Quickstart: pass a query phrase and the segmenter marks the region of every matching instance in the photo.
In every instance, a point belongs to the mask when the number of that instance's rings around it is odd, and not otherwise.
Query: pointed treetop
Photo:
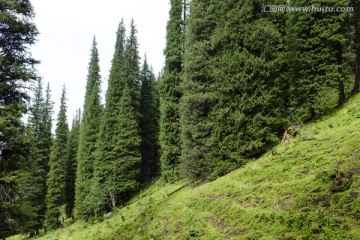
[[[86,101],[91,98],[90,97],[92,93],[93,95],[93,91],[95,91],[95,94],[99,94],[100,90],[101,80],[100,71],[99,60],[99,56],[98,52],[96,39],[94,35],[94,37],[93,42],[91,50],[91,55],[89,64],[88,69],[87,81],[85,97],[84,110],[87,106],[86,105]]]
[[[138,44],[137,35],[136,37],[137,31],[133,18],[131,21],[130,28],[130,34],[128,38],[127,37],[126,47],[125,58],[127,62],[127,67],[134,70],[136,75],[137,70],[138,72],[139,62]]]
[[[91,53],[93,59],[93,56],[97,56],[98,55],[98,51],[97,46],[96,36],[94,35],[93,39]]]
[[[134,34],[134,36],[137,32],[136,25],[134,19],[131,19],[130,28],[131,26],[131,34]]]
[[[144,57],[143,66],[148,66],[148,64],[147,55],[145,51]]]
[[[123,64],[124,62],[124,54],[126,42],[126,30],[125,25],[123,20],[123,18],[119,24],[118,29],[116,35],[115,51],[114,53],[113,62],[116,61],[118,62],[116,63]]]
[[[117,38],[115,47],[116,49],[120,47],[123,48],[125,47],[126,32],[126,28],[124,22],[124,20],[122,19],[118,26],[117,34]]]
[[[92,55],[92,59],[94,58],[98,58],[98,53],[97,44],[96,37],[94,36],[92,44],[92,48],[91,51]]]
[[[52,100],[51,102],[51,91],[50,84],[48,81],[45,93],[45,99],[47,106],[48,104],[50,109],[47,110],[50,110],[50,115],[52,112],[52,107],[54,104]]]
[[[61,105],[65,105],[67,99],[66,98],[66,94],[67,88],[66,90],[66,85],[64,84],[62,89],[61,104]]]
[[[50,84],[48,81],[46,89],[46,98],[49,99],[51,98],[51,93]]]

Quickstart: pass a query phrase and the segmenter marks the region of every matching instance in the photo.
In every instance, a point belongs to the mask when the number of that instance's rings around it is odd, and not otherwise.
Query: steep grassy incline
[[[182,182],[171,185],[166,185],[158,181],[134,199],[132,203],[120,209],[102,222],[93,224],[78,222],[66,228],[48,234],[41,239],[56,239],[60,240],[77,239],[172,239],[282,239],[360,239],[360,95],[356,95],[345,107],[320,121],[304,126],[298,136],[292,139],[288,146],[277,146],[278,155],[266,154],[259,159],[249,162],[246,166],[210,183],[194,184],[187,186],[172,194],[171,193],[186,183]]]

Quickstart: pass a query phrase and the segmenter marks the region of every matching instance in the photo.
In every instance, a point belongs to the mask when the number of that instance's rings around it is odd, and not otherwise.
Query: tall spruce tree
[[[78,163],[76,178],[75,207],[74,212],[76,218],[86,219],[91,215],[92,209],[90,195],[91,183],[93,176],[93,169],[96,156],[96,143],[98,138],[100,117],[101,116],[102,108],[100,101],[100,88],[101,82],[99,62],[99,56],[97,48],[97,43],[94,36],[91,52],[91,57],[89,65],[88,72],[84,107],[80,130],[78,157],[77,155]]]
[[[241,165],[246,161],[266,151],[269,146],[278,141],[283,129],[288,123],[286,111],[287,107],[288,89],[285,55],[285,14],[265,14],[261,12],[263,5],[270,4],[267,0],[258,2],[249,0],[244,2],[220,3],[213,7],[219,9],[216,17],[221,19],[218,24],[212,38],[213,49],[216,53],[210,64],[213,70],[215,97],[215,104],[212,115],[214,124],[212,132],[212,149],[217,149],[212,154],[212,161],[211,165],[212,177],[221,176]],[[279,0],[270,3],[280,5],[284,2]],[[229,18],[224,17],[228,13]]]
[[[348,27],[348,21],[349,13],[327,13],[314,11],[312,12],[299,12],[289,14],[288,28],[289,63],[291,71],[290,77],[292,89],[292,96],[294,96],[294,108],[300,109],[299,114],[302,119],[310,120],[319,117],[338,104],[342,104],[345,100],[346,93],[345,87],[349,78],[343,70],[344,66],[343,58],[346,40],[346,33],[344,32]],[[323,7],[317,1],[311,0],[293,0],[289,3],[294,6],[312,6],[320,8]],[[347,6],[348,0],[336,1],[329,0],[321,3],[331,7],[335,7]]]
[[[33,219],[28,221],[24,224],[28,225],[29,231],[32,231],[32,235],[37,235],[41,227],[42,229],[46,208],[45,200],[46,194],[46,184],[51,146],[51,127],[52,121],[51,117],[52,109],[52,104],[50,98],[50,94],[49,85],[46,91],[46,100],[43,96],[42,80],[39,80],[35,90],[34,96],[30,110],[29,123],[29,130],[28,137],[30,138],[31,152],[27,159],[27,171],[24,176],[22,186],[20,190],[22,197],[26,201],[29,208],[32,208]]]
[[[159,163],[159,144],[158,140],[159,128],[159,103],[158,99],[157,88],[155,76],[152,70],[149,66],[147,62],[146,55],[145,57],[140,76],[141,85],[140,102],[140,115],[141,151],[142,160],[141,173],[141,178],[142,182],[150,181],[156,177],[159,173],[160,168]]]
[[[22,1],[1,1],[0,8],[0,92],[0,199],[0,238],[3,239],[10,235],[23,230],[24,224],[24,218],[27,213],[27,204],[23,205],[18,194],[19,192],[20,172],[26,168],[26,157],[29,153],[29,147],[26,142],[25,131],[26,129],[22,121],[22,117],[27,109],[26,103],[29,98],[27,91],[24,87],[36,79],[35,67],[36,62],[32,57],[29,51],[29,45],[34,44],[37,33],[36,27],[32,22],[34,16],[34,12],[30,0]]]
[[[120,113],[120,98],[121,100],[123,90],[126,84],[125,65],[126,30],[123,19],[118,26],[117,35],[115,46],[115,51],[112,62],[112,66],[110,72],[108,87],[106,94],[106,101],[104,113],[102,118],[100,132],[98,142],[98,150],[94,168],[94,180],[92,184],[92,195],[94,204],[93,208],[95,215],[104,211],[104,207],[108,210],[114,207],[116,185],[111,178],[113,169],[109,167],[111,165],[116,162],[121,154],[117,146],[121,131],[119,123],[121,118]]]
[[[47,160],[45,160],[48,164],[50,157],[52,142],[52,121],[53,107],[53,103],[51,99],[51,94],[50,85],[48,82],[45,92],[45,105],[43,110],[44,112],[42,117],[43,117],[42,123],[44,124],[44,131],[41,138],[42,139],[41,146],[41,147],[43,151],[43,155],[46,156]],[[49,169],[47,166],[47,170]]]
[[[140,95],[139,74],[139,60],[137,36],[137,30],[133,19],[130,25],[130,32],[125,44],[124,59],[124,68],[121,69],[125,80],[121,90],[121,94],[118,104],[117,134],[114,139],[115,141],[116,158],[111,159],[107,166],[109,175],[104,182],[104,189],[106,189],[106,194],[110,197],[107,202],[111,209],[116,206],[122,204],[130,198],[139,188],[139,179],[141,159],[140,148],[139,115],[139,99]]]
[[[61,209],[65,203],[66,181],[66,166],[67,158],[66,160],[69,130],[66,113],[67,109],[66,104],[66,89],[64,85],[63,89],[60,104],[60,110],[58,115],[55,133],[55,137],[51,152],[49,166],[50,167],[47,180],[47,184],[46,205],[47,207],[45,219],[45,225],[47,229],[56,229],[60,227],[61,222],[60,218],[61,214]]]
[[[351,5],[354,9],[353,17],[353,21],[355,30],[354,44],[355,48],[356,59],[355,60],[355,79],[353,91],[355,93],[360,91],[360,2],[357,0],[351,0]]]
[[[118,124],[119,130],[116,141],[117,158],[108,163],[106,172],[109,173],[104,183],[104,187],[107,191],[107,193],[110,198],[111,208],[124,203],[139,189],[139,179],[141,159],[140,148],[140,142],[141,142],[138,124],[138,111],[134,108],[130,88],[127,84],[123,90],[119,105],[119,115]]]
[[[50,85],[48,82],[45,92],[45,97],[44,102],[42,106],[41,121],[40,126],[38,130],[37,137],[37,148],[41,156],[41,161],[39,164],[38,168],[43,170],[40,178],[38,175],[42,193],[38,192],[38,207],[41,206],[38,213],[38,224],[35,229],[36,233],[34,234],[38,235],[40,227],[43,227],[43,222],[45,218],[46,208],[46,196],[47,188],[46,184],[47,176],[49,169],[50,156],[51,152],[52,142],[52,121],[53,107],[53,103],[51,99],[51,94]]]
[[[141,159],[140,150],[139,115],[140,96],[139,73],[139,65],[138,44],[136,35],[137,31],[133,19],[131,22],[129,38],[125,39],[125,29],[123,21],[119,24],[115,49],[106,97],[106,105],[99,138],[97,160],[94,167],[94,175],[91,198],[93,213],[96,216],[106,210],[111,210],[116,206],[123,203],[132,196],[139,186],[139,178]]]
[[[30,115],[28,125],[28,132],[27,136],[30,144],[30,150],[31,154],[27,157],[26,165],[28,170],[23,174],[22,179],[21,186],[19,190],[24,202],[28,207],[32,214],[24,221],[25,229],[31,232],[31,237],[39,226],[37,219],[42,208],[45,208],[46,181],[47,171],[41,165],[42,157],[39,149],[37,148],[39,139],[39,134],[41,127],[41,121],[42,107],[44,100],[42,90],[42,83],[39,79],[35,88],[30,110]],[[43,187],[41,179],[45,181]],[[44,195],[44,199],[40,199],[43,197]]]
[[[211,172],[208,161],[210,155],[209,138],[211,136],[212,124],[209,115],[211,112],[211,107],[214,105],[211,84],[213,84],[213,79],[211,73],[211,69],[208,68],[212,50],[210,39],[213,32],[216,26],[216,21],[213,6],[209,1],[197,1],[193,0],[191,4],[190,16],[188,20],[187,31],[187,40],[185,60],[185,73],[183,85],[183,93],[181,109],[182,149],[180,169],[183,176],[193,178],[208,176]]]
[[[183,29],[184,25],[182,0],[171,0],[170,5],[169,20],[167,24],[166,47],[164,52],[165,56],[165,63],[164,72],[160,84],[160,90],[161,104],[160,109],[161,113],[160,126],[161,165],[161,171],[164,178],[169,181],[178,178],[178,171],[179,159],[181,154],[180,141],[180,115],[179,104],[182,93],[180,84],[183,71],[184,35]]]
[[[122,80],[117,84],[121,84],[120,97],[117,103],[118,113],[116,122],[117,126],[116,136],[114,136],[116,157],[109,160],[108,167],[104,172],[109,174],[104,181],[104,189],[106,189],[106,193],[109,197],[107,202],[110,207],[110,209],[127,201],[139,188],[139,179],[141,159],[140,148],[139,115],[139,99],[140,95],[139,76],[139,60],[137,36],[137,31],[133,19],[130,25],[130,33],[125,43],[124,60],[124,67],[121,68],[120,77],[124,77],[125,81],[121,85]],[[124,33],[119,39],[123,42]]]
[[[233,2],[194,1],[191,4],[190,16],[188,20],[185,60],[184,93],[182,100],[182,145],[181,170],[185,176],[192,178],[208,178],[212,179],[227,173],[239,166],[247,159],[257,155],[265,150],[267,146],[278,140],[278,136],[285,120],[284,116],[285,104],[284,98],[286,86],[286,82],[282,74],[285,70],[284,47],[282,30],[285,22],[283,15],[274,17],[261,13],[262,3],[253,1]]]
[[[73,213],[75,198],[75,185],[77,165],[77,155],[79,143],[80,128],[81,116],[81,110],[79,109],[76,114],[73,120],[71,130],[68,138],[67,151],[67,161],[66,165],[67,169],[66,174],[66,215],[69,217],[73,217]]]

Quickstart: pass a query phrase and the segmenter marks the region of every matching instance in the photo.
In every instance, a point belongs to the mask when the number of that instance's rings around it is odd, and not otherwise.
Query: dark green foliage
[[[140,76],[141,85],[140,102],[140,120],[141,146],[140,146],[142,158],[141,174],[141,178],[142,182],[147,182],[152,180],[158,176],[160,168],[159,163],[159,145],[158,141],[159,127],[159,104],[157,90],[158,92],[155,76],[148,64],[146,57],[145,57]]]
[[[136,30],[133,20],[131,24],[130,36],[126,40],[125,33],[125,28],[122,20],[118,29],[114,56],[111,69],[105,107],[98,144],[98,153],[94,168],[94,179],[92,187],[91,201],[93,205],[93,212],[97,216],[106,210],[111,210],[116,206],[122,204],[132,196],[139,187],[139,178],[141,159],[140,150],[139,115],[139,65],[138,46],[136,34]]]
[[[160,84],[160,91],[161,105],[160,109],[161,113],[160,126],[161,163],[161,171],[164,178],[169,181],[178,178],[178,171],[179,159],[181,154],[180,141],[180,116],[179,103],[182,95],[180,85],[183,68],[184,36],[183,30],[184,24],[182,17],[183,9],[182,4],[182,0],[171,0],[170,5],[169,20],[167,24],[166,48],[164,52],[165,56],[165,63],[164,72]]]
[[[92,189],[92,195],[94,204],[93,209],[96,215],[104,211],[104,206],[108,208],[107,205],[108,203],[112,208],[111,199],[114,199],[114,187],[107,188],[108,185],[114,185],[111,178],[109,179],[112,168],[109,168],[109,165],[116,161],[119,157],[120,152],[117,146],[120,133],[121,131],[119,124],[120,116],[120,111],[119,104],[126,81],[124,69],[125,59],[126,31],[123,20],[122,20],[119,25],[117,32],[117,37],[115,47],[115,52],[113,57],[106,97],[106,102],[104,112],[101,123],[101,127],[98,142],[98,152],[94,167],[94,179]]]
[[[285,22],[284,15],[268,15],[261,12],[262,4],[269,4],[269,0],[259,3],[251,1],[244,1],[231,4],[221,3],[215,8],[220,9],[217,15],[222,20],[217,22],[217,27],[211,39],[213,49],[216,53],[211,63],[214,84],[211,88],[216,92],[214,97],[216,102],[212,115],[214,124],[212,134],[212,149],[216,149],[212,154],[212,177],[221,176],[241,165],[245,160],[256,156],[265,151],[267,147],[277,141],[279,136],[287,122],[286,107],[288,84],[284,78],[286,74],[284,53],[285,47],[283,34]],[[274,1],[270,4],[282,4],[282,1]],[[228,12],[228,18],[221,17]]]
[[[33,68],[37,62],[33,59],[28,51],[28,45],[34,44],[36,35],[38,34],[36,27],[30,20],[35,16],[30,1],[25,0],[20,2],[2,1],[0,2],[1,30],[0,45],[1,49],[0,64],[1,76],[2,78],[0,91],[1,101],[2,104],[17,103],[23,104],[25,99],[27,98],[27,94],[16,84],[19,79],[24,83],[34,79]]]
[[[133,106],[129,86],[125,86],[122,95],[119,105],[119,117],[118,124],[119,130],[116,142],[116,146],[117,158],[108,163],[103,174],[109,173],[104,183],[104,188],[111,198],[112,206],[121,205],[133,195],[139,188],[139,178],[141,158],[140,151],[140,138],[138,126],[137,112]]]
[[[66,165],[67,169],[66,174],[66,215],[69,217],[73,217],[73,213],[75,198],[75,185],[77,165],[77,155],[79,143],[80,126],[81,118],[81,110],[79,109],[76,113],[76,115],[72,122],[72,126],[71,130],[69,134],[67,148],[67,161]]]
[[[133,19],[130,25],[130,33],[128,38],[127,38],[125,51],[124,56],[124,71],[126,79],[126,83],[129,87],[129,89],[132,101],[132,104],[137,113],[134,113],[139,117],[138,111],[139,113],[140,88],[139,75],[140,69],[138,47],[137,30]]]
[[[27,159],[27,171],[24,175],[22,185],[20,191],[22,196],[28,207],[32,209],[33,218],[29,221],[26,222],[30,231],[34,231],[36,234],[42,228],[45,215],[46,207],[45,199],[46,195],[46,183],[48,171],[48,166],[50,157],[51,143],[52,142],[51,135],[51,129],[52,121],[51,117],[52,111],[52,103],[50,99],[50,89],[48,84],[46,92],[46,100],[43,96],[43,90],[41,81],[39,80],[36,87],[32,105],[30,110],[28,138],[31,145],[31,153]]]
[[[53,103],[51,100],[51,95],[50,84],[48,83],[45,93],[45,100],[42,118],[43,130],[41,134],[41,143],[40,141],[43,156],[48,159],[43,161],[49,163],[50,154],[51,152],[52,140],[52,121],[53,107]]]
[[[94,38],[92,47],[87,79],[84,107],[80,130],[78,156],[77,154],[78,166],[76,176],[75,210],[74,214],[76,218],[86,219],[92,211],[91,201],[89,196],[91,188],[91,183],[93,176],[93,167],[96,156],[96,143],[100,127],[100,118],[102,110],[102,107],[100,103],[100,87],[101,83],[99,63],[99,58],[96,40]]]
[[[216,20],[210,7],[210,1],[192,1],[190,15],[187,27],[187,51],[185,57],[185,74],[183,86],[182,110],[181,108],[182,118],[181,124],[182,130],[182,144],[181,167],[182,175],[191,178],[204,177],[210,175],[209,160],[210,152],[209,139],[213,126],[209,117],[210,112],[213,105],[213,95],[211,87],[213,80],[211,70],[208,62],[211,55],[211,49],[210,38],[215,26]]]
[[[351,6],[354,7],[353,20],[355,31],[354,42],[356,58],[355,61],[355,79],[353,91],[355,93],[360,91],[360,4],[358,0],[351,0]]]
[[[230,2],[192,1],[190,16],[188,20],[185,62],[184,95],[182,102],[182,145],[181,168],[184,175],[191,178],[206,177],[212,179],[225,174],[243,164],[245,160],[264,152],[268,146],[278,140],[278,136],[286,120],[285,111],[286,82],[284,78],[285,63],[284,54],[285,48],[281,31],[284,27],[284,17],[274,17],[261,13],[261,4],[250,1],[238,2]]]
[[[21,232],[26,232],[36,224],[35,217],[36,219],[35,210],[22,195],[22,187],[24,184],[24,179],[29,176],[27,170],[27,161],[32,149],[29,143],[30,137],[26,136],[26,128],[20,120],[24,109],[18,105],[12,105],[10,108],[9,104],[6,109],[1,109],[0,126],[2,135],[0,138],[0,218],[0,237],[3,238]]]
[[[347,41],[346,31],[349,31],[349,13],[333,13],[311,12],[298,12],[289,14],[288,31],[289,62],[291,73],[290,77],[292,94],[294,98],[294,108],[296,108],[301,118],[309,120],[319,117],[338,104],[344,103],[346,94],[345,90],[346,82],[349,78],[349,74],[344,69],[344,58]],[[348,0],[338,1],[329,0],[321,3],[311,0],[294,0],[289,3],[294,6],[321,6],[325,4],[330,7],[340,7],[347,6]]]
[[[36,62],[31,56],[28,50],[29,46],[34,43],[37,32],[35,25],[31,21],[34,15],[30,1],[26,0],[20,2],[16,1],[7,1],[1,0],[0,5],[0,104],[0,206],[0,238],[4,238],[23,229],[24,226],[23,221],[25,217],[29,212],[25,205],[21,205],[21,199],[18,195],[19,191],[18,186],[20,178],[20,174],[24,167],[25,156],[29,154],[29,147],[25,140],[25,128],[21,120],[23,114],[27,109],[26,103],[28,96],[24,87],[36,78],[34,68]]]
[[[66,113],[67,109],[66,104],[66,90],[64,85],[61,100],[60,110],[58,115],[55,133],[55,137],[51,151],[49,166],[50,167],[47,180],[47,184],[46,205],[47,207],[45,219],[45,225],[47,229],[55,229],[60,227],[60,223],[61,209],[65,203],[66,181],[66,177],[67,149],[69,130]]]

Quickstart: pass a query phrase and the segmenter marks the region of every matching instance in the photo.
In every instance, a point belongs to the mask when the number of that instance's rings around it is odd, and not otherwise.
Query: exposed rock
[[[348,173],[346,174],[337,170],[335,170],[330,176],[331,179],[333,179],[333,184],[330,189],[331,192],[333,193],[342,192],[350,188],[350,187],[352,183],[352,173]]]
[[[357,192],[351,192],[350,194],[352,198],[356,199],[357,197],[358,199],[359,193]]]
[[[304,141],[310,141],[317,140],[317,138],[313,136],[303,136],[302,139]]]
[[[110,212],[106,214],[105,213],[104,218],[109,218],[112,214],[112,212]]]

